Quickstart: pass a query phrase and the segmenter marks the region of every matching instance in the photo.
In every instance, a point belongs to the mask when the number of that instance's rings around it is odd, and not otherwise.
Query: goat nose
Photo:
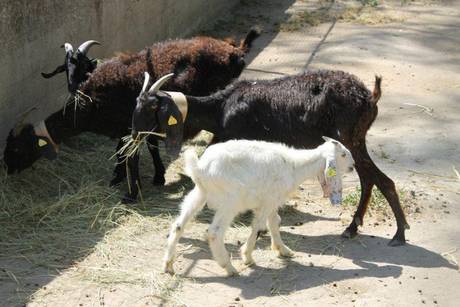
[[[352,172],[354,169],[354,167],[349,167],[349,171]]]

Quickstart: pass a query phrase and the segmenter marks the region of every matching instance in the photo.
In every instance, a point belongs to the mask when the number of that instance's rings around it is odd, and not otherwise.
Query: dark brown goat
[[[299,148],[314,148],[322,143],[322,136],[328,136],[341,141],[352,153],[361,184],[361,196],[358,208],[350,225],[342,235],[346,237],[356,236],[358,227],[363,224],[363,220],[371,195],[372,188],[375,184],[381,191],[391,206],[397,222],[397,232],[389,244],[393,246],[405,244],[405,230],[408,226],[393,181],[380,171],[369,156],[366,146],[366,135],[378,113],[377,103],[381,95],[381,78],[376,77],[374,89],[372,93],[353,75],[340,71],[322,70],[271,80],[239,81],[210,96],[202,97],[187,96],[188,110],[185,126],[189,125],[191,129],[202,129],[214,133],[213,143],[236,139],[262,140],[283,143]],[[164,127],[161,123],[144,121],[146,113],[154,113],[161,105],[174,104],[169,97],[160,92],[149,99],[139,100],[133,115],[133,132],[150,131],[155,127]]]
[[[132,113],[136,103],[136,99],[142,87],[144,72],[149,71],[152,76],[160,76],[170,72],[180,70],[176,78],[165,86],[169,89],[196,95],[205,95],[224,87],[240,74],[245,66],[244,57],[248,51],[253,40],[259,36],[259,29],[252,29],[238,47],[226,41],[207,37],[172,40],[158,43],[137,53],[125,53],[110,59],[99,65],[79,88],[80,96],[85,102],[78,105],[75,111],[69,107],[65,113],[61,110],[51,115],[39,125],[35,125],[19,123],[9,134],[5,150],[4,157],[9,173],[18,172],[30,166],[43,155],[43,150],[51,148],[38,141],[43,138],[48,145],[52,144],[55,152],[61,141],[84,132],[92,132],[114,138],[119,138],[128,134],[131,123]],[[154,184],[164,184],[164,167],[159,156],[156,139],[151,138],[149,149],[154,161],[155,169]],[[115,178],[111,181],[112,186],[126,178],[125,167],[118,165],[115,170]],[[139,174],[131,174],[130,181],[133,192],[126,195],[125,200],[135,199],[137,194],[136,180]],[[118,147],[122,146],[120,141]]]

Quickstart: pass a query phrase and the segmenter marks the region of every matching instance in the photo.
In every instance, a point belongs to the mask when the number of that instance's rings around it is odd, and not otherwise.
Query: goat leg
[[[110,187],[116,186],[117,185],[121,183],[126,177],[126,168],[124,162],[123,164],[123,159],[118,152],[124,144],[124,142],[120,139],[117,146],[116,150],[117,154],[116,153],[117,159],[117,163],[114,170],[113,175],[114,173],[114,177],[110,182]]]
[[[356,167],[360,178],[361,186],[361,192],[359,204],[357,209],[354,215],[351,223],[342,234],[342,237],[347,238],[354,238],[357,234],[358,226],[362,225],[364,220],[364,216],[368,206],[371,197],[373,184],[372,182],[369,182],[369,174],[365,173],[361,168],[359,168],[357,163]]]
[[[400,202],[399,197],[396,190],[394,182],[376,167],[375,166],[376,176],[376,185],[389,203],[394,214],[396,219],[397,225],[397,231],[388,245],[393,246],[397,246],[404,245],[406,241],[405,238],[405,230],[410,228],[407,222],[402,208]]]
[[[406,221],[396,190],[394,182],[381,171],[374,163],[369,155],[364,142],[363,144],[353,150],[352,153],[355,160],[357,170],[360,177],[361,187],[361,196],[359,205],[352,222],[342,235],[346,237],[352,237],[356,235],[358,225],[362,225],[364,215],[366,211],[371,195],[372,188],[374,184],[379,188],[391,207],[397,223],[397,231],[393,238],[389,243],[390,246],[397,246],[405,244],[405,229],[410,228]]]
[[[140,186],[139,167],[139,153],[135,153],[132,157],[128,158],[127,162],[128,170],[127,169],[128,175],[129,190],[122,199],[122,203],[134,203],[137,201],[137,197],[139,190]]]
[[[148,148],[152,158],[154,167],[155,168],[155,172],[153,180],[153,185],[158,186],[163,186],[165,183],[165,168],[163,164],[159,153],[158,144],[158,140],[154,137],[149,135],[148,140]]]

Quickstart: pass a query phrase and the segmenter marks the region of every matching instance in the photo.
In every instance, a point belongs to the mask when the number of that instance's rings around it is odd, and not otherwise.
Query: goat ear
[[[47,79],[50,78],[59,73],[61,73],[65,71],[66,67],[65,65],[60,65],[62,66],[58,66],[53,72],[49,73],[45,73],[43,72],[41,73],[42,77]]]
[[[64,48],[66,53],[66,54],[70,52],[73,53],[73,46],[69,43],[65,42],[67,43],[63,43],[65,44],[61,45],[61,48]]]
[[[336,129],[336,138],[337,140],[341,140],[341,135],[342,135],[340,130],[338,129]]]
[[[53,160],[56,159],[57,155],[57,154],[53,146],[50,142],[46,137],[38,137],[37,144],[40,152],[42,156],[43,156],[49,160]]]
[[[333,139],[326,136],[322,136],[323,140],[325,140],[327,142],[331,142],[335,145],[339,145],[339,142]]]
[[[324,176],[326,184],[326,189],[329,193],[328,197],[329,197],[331,204],[336,205],[341,204],[342,200],[342,186],[341,177],[338,169],[337,168],[335,158],[328,158],[326,162],[326,166],[324,172]],[[325,188],[322,189],[325,191]]]

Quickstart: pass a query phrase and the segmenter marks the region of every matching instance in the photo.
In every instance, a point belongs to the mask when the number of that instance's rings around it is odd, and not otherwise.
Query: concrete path
[[[229,230],[226,243],[234,258],[234,263],[241,273],[239,277],[226,278],[223,271],[210,257],[210,252],[204,237],[208,221],[202,217],[190,225],[179,245],[179,256],[176,265],[177,277],[161,274],[161,260],[171,219],[163,216],[133,215],[121,222],[117,227],[88,245],[88,256],[52,274],[36,269],[29,277],[43,280],[34,292],[29,292],[29,306],[92,306],[104,304],[108,306],[182,305],[196,306],[458,306],[460,299],[460,275],[457,261],[460,257],[460,175],[459,134],[460,122],[460,1],[434,2],[426,0],[401,6],[399,2],[387,2],[375,10],[363,8],[371,14],[352,23],[325,17],[317,27],[300,27],[291,16],[301,16],[301,21],[313,23],[324,14],[349,10],[347,5],[358,6],[356,2],[289,0],[244,0],[232,18],[217,25],[212,34],[245,33],[252,24],[261,23],[266,28],[263,36],[257,40],[249,58],[249,65],[241,78],[275,78],[309,69],[326,68],[340,69],[354,74],[372,88],[375,73],[383,76],[383,95],[379,102],[379,116],[369,132],[367,141],[374,161],[396,184],[405,195],[404,200],[411,229],[406,232],[408,245],[395,248],[386,245],[396,230],[393,214],[375,210],[368,213],[360,234],[355,240],[344,240],[339,235],[350,222],[354,208],[333,208],[320,198],[320,189],[316,182],[306,182],[282,213],[282,238],[297,253],[293,259],[277,259],[271,250],[268,237],[259,238],[254,256],[257,266],[245,267],[238,256],[238,248],[249,232],[248,226],[240,225]],[[185,186],[176,178],[182,162],[168,169],[166,190],[149,190],[145,194],[158,193],[161,203],[171,204],[169,214],[175,213]],[[13,279],[3,288],[12,303],[20,293],[20,288]],[[351,195],[359,182],[356,175],[346,177],[346,194]],[[288,25],[291,32],[277,30]],[[308,7],[313,15],[302,13]],[[204,142],[198,141],[194,146],[203,146]]]
[[[399,188],[410,190],[419,197],[417,201],[422,213],[409,219],[412,228],[407,232],[408,246],[392,249],[371,236],[390,238],[394,230],[393,220],[373,228],[364,226],[362,232],[372,237],[361,236],[360,243],[346,242],[338,258],[320,255],[312,261],[322,269],[307,269],[295,263],[308,263],[312,255],[302,255],[287,266],[287,273],[271,271],[282,274],[269,281],[250,277],[237,281],[224,282],[233,291],[231,296],[220,290],[216,296],[229,298],[233,295],[250,300],[241,304],[255,306],[265,305],[320,306],[335,305],[378,306],[405,306],[424,305],[457,306],[460,298],[460,278],[457,262],[460,257],[460,179],[454,170],[460,171],[460,34],[460,1],[446,3],[432,2],[400,7],[394,3],[385,7],[385,12],[406,17],[404,22],[370,26],[331,21],[314,28],[292,32],[278,32],[273,38],[269,35],[256,42],[261,48],[244,73],[243,78],[273,78],[307,69],[340,69],[355,74],[372,88],[375,73],[383,76],[383,96],[379,102],[379,115],[368,135],[368,145],[377,164],[394,180]],[[340,232],[340,225],[322,221],[295,230],[306,235],[323,237]],[[285,284],[280,288],[297,290],[283,296],[260,295],[257,290],[276,279]],[[288,8],[294,12],[304,7],[307,2],[297,1]],[[202,290],[212,296],[214,285],[201,284]],[[254,282],[255,289],[245,284]],[[359,184],[355,178],[349,184]],[[331,217],[341,213],[334,212]]]

